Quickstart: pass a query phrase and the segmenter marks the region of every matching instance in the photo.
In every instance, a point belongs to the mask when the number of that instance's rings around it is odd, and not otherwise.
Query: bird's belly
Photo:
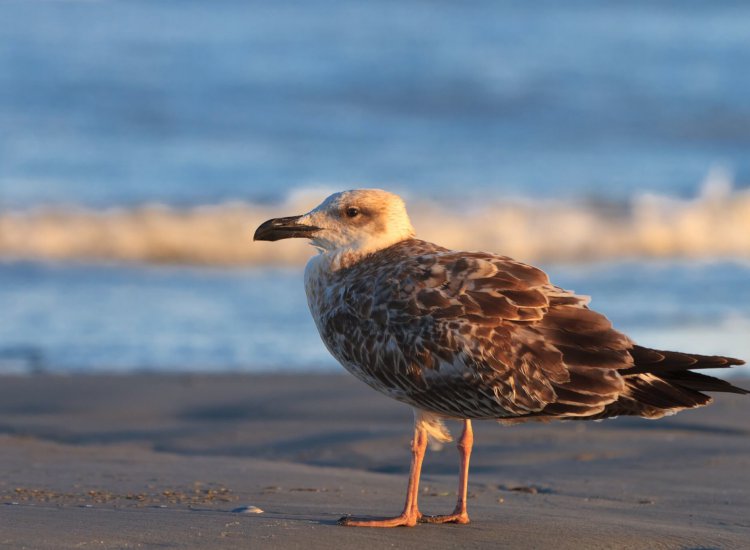
[[[346,300],[347,292],[319,270],[318,263],[311,260],[306,271],[305,281],[309,307],[322,341],[330,353],[348,372],[374,389],[391,398],[427,412],[451,418],[505,418],[510,414],[500,406],[491,389],[483,388],[481,382],[474,377],[467,378],[456,368],[449,365],[428,368],[420,364],[416,355],[395,345],[395,339],[388,336],[387,330],[357,312],[355,306]],[[432,364],[436,365],[440,362],[433,359]]]
[[[449,418],[494,419],[509,417],[510,413],[501,407],[492,392],[482,388],[474,381],[448,374],[433,373],[429,380],[420,380],[371,357],[361,357],[355,360],[350,354],[342,353],[339,337],[321,332],[322,339],[329,351],[348,372],[374,389],[393,399],[421,410]],[[349,337],[348,342],[349,346],[356,345]]]

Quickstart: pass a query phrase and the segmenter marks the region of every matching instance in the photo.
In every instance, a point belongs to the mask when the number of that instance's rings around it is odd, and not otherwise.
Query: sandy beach
[[[722,394],[713,406],[662,420],[621,419],[596,423],[573,423],[503,427],[490,422],[478,423],[469,490],[472,524],[465,526],[429,526],[383,530],[344,528],[335,524],[343,514],[384,515],[400,512],[409,462],[410,409],[375,393],[348,375],[136,375],[7,376],[0,379],[0,546],[12,548],[238,548],[420,547],[424,548],[479,547],[514,548],[746,548],[750,539],[750,399]],[[449,445],[440,452],[427,452],[420,503],[424,513],[449,512],[455,500],[456,451]],[[264,513],[232,512],[255,505]]]

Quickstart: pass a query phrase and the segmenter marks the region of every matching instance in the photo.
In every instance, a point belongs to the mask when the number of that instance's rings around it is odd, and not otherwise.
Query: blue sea
[[[102,255],[54,245],[70,232],[110,234],[80,227],[78,213],[94,214],[108,232],[117,214],[157,207],[179,213],[241,202],[271,215],[289,215],[282,207],[299,194],[322,199],[329,190],[369,186],[386,187],[419,202],[459,208],[467,227],[475,227],[475,205],[552,202],[571,206],[574,218],[583,209],[602,206],[616,213],[650,196],[667,197],[689,213],[674,231],[708,239],[697,252],[680,242],[624,260],[588,261],[586,254],[543,263],[555,283],[594,297],[593,305],[644,345],[750,357],[750,251],[741,239],[750,228],[750,217],[734,212],[744,224],[718,228],[704,216],[716,209],[716,173],[724,206],[750,203],[750,3],[735,1],[497,1],[441,2],[414,0],[372,2],[292,1],[2,0],[0,10],[0,371],[185,370],[335,370],[306,311],[299,261],[284,264],[261,258],[240,266],[155,265],[117,252]],[[714,241],[718,258],[704,252]],[[111,239],[124,241],[125,228]],[[161,251],[141,256],[165,258]]]
[[[301,270],[260,268],[231,270],[14,263],[0,266],[0,311],[4,311],[0,331],[0,371],[26,372],[33,371],[224,371],[336,371],[340,369],[322,345],[306,306]],[[750,358],[750,263],[695,264],[651,262],[637,263],[544,266],[559,285],[593,296],[592,307],[607,314],[614,324],[641,344],[664,349],[683,349],[706,354],[729,354]]]

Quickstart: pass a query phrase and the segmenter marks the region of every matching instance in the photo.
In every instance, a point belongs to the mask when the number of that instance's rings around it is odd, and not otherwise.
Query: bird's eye
[[[346,209],[346,215],[351,218],[353,218],[359,215],[360,211],[358,208],[354,207],[350,207]]]

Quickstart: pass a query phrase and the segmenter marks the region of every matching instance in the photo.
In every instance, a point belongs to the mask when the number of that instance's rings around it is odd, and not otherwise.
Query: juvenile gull
[[[453,251],[416,238],[402,199],[383,190],[354,190],[333,194],[308,214],[269,220],[256,229],[254,239],[272,241],[293,237],[306,237],[319,252],[305,267],[305,286],[309,306],[322,339],[329,351],[349,372],[373,388],[413,407],[415,416],[411,468],[405,506],[400,516],[382,519],[342,517],[343,525],[379,527],[412,526],[419,522],[440,523],[469,523],[466,505],[469,461],[473,440],[471,419],[492,419],[506,424],[529,421],[602,419],[622,415],[656,418],[712,402],[704,391],[749,393],[731,383],[689,370],[726,367],[744,364],[740,359],[655,350],[635,345],[627,336],[615,330],[606,317],[588,308],[589,299],[551,284],[546,274],[535,267],[493,253]],[[428,438],[442,442],[451,441],[442,419],[463,420],[463,432],[458,441],[460,460],[458,499],[453,513],[441,516],[421,515],[417,503],[419,478]]]

